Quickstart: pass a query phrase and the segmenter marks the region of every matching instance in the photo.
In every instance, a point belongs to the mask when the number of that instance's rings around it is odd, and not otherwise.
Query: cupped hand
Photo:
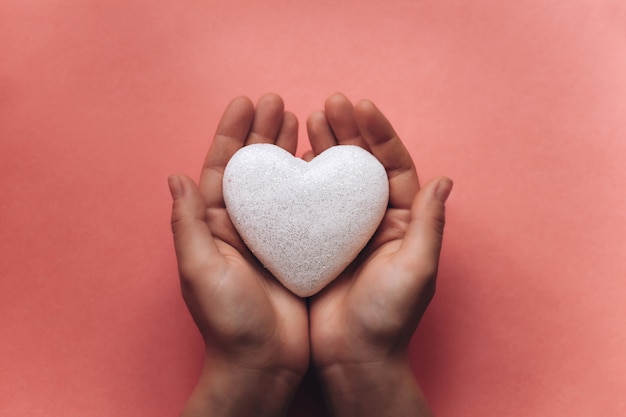
[[[384,166],[388,175],[390,192],[388,208],[377,231],[360,255],[335,281],[310,300],[310,332],[312,359],[328,389],[332,404],[347,404],[345,396],[355,392],[369,392],[360,399],[354,398],[359,406],[374,414],[360,410],[361,415],[377,415],[369,400],[375,400],[375,391],[389,389],[383,385],[399,387],[413,385],[408,358],[409,341],[434,293],[444,225],[444,204],[453,184],[445,177],[435,178],[420,188],[417,172],[409,154],[389,122],[373,103],[363,100],[354,105],[342,94],[335,94],[326,101],[325,111],[312,114],[307,123],[313,154],[317,155],[332,146],[348,144],[360,146],[370,151]],[[415,400],[413,410],[424,410],[420,415],[429,415],[416,386],[404,394]],[[386,401],[400,403],[395,396],[388,394]],[[394,409],[400,415],[414,415],[403,409]],[[390,412],[392,404],[387,404],[384,412]]]
[[[188,407],[188,415],[195,415],[193,409],[199,412],[218,411],[207,401],[207,396],[227,396],[213,400],[225,402],[231,394],[216,393],[216,389],[225,391],[230,380],[238,396],[244,395],[249,387],[250,393],[264,398],[241,400],[241,404],[249,403],[253,415],[263,415],[263,406],[269,410],[273,408],[272,400],[285,402],[298,385],[308,366],[309,356],[308,321],[306,303],[279,284],[259,263],[249,251],[234,228],[227,214],[222,194],[223,170],[231,157],[240,147],[254,143],[273,143],[294,154],[297,144],[297,120],[293,114],[285,112],[282,99],[273,93],[260,98],[256,107],[245,97],[236,98],[227,107],[221,119],[211,146],[204,162],[198,187],[188,176],[180,174],[169,177],[169,185],[173,197],[172,226],[183,297],[205,341],[207,356],[204,372]],[[246,410],[231,410],[236,415],[245,415]],[[279,392],[265,393],[275,387]]]

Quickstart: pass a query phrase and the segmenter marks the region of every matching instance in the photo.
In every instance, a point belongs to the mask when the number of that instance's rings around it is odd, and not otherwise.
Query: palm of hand
[[[193,316],[205,338],[206,344],[214,349],[212,353],[218,356],[227,353],[227,360],[249,369],[261,368],[270,363],[276,366],[302,373],[308,358],[308,335],[306,331],[308,321],[306,307],[303,302],[273,282],[273,278],[256,264],[240,254],[234,247],[225,242],[215,241],[222,257],[214,264],[207,266],[201,279],[206,285],[188,292],[183,286],[183,294]]]
[[[338,94],[328,99],[325,112],[312,115],[307,123],[314,153],[318,154],[327,148],[339,144],[356,144],[370,150],[383,164],[387,170],[390,186],[390,205],[378,230],[361,254],[338,279],[310,301],[310,334],[313,360],[321,369],[337,364],[355,364],[381,361],[394,354],[393,349],[406,346],[434,292],[437,257],[422,256],[430,254],[416,231],[417,201],[415,197],[420,188],[416,172],[408,153],[383,115],[370,102],[361,102],[354,106],[343,96]]]
[[[389,180],[390,196],[388,209],[375,235],[355,261],[333,283],[309,300],[309,310],[305,301],[292,294],[266,271],[246,247],[234,228],[226,211],[222,193],[223,171],[230,157],[241,147],[253,143],[273,143],[294,154],[297,143],[297,121],[291,113],[284,112],[282,99],[274,94],[262,97],[255,108],[247,98],[234,99],[224,113],[203,167],[199,187],[185,175],[170,177],[170,188],[174,200],[172,223],[183,296],[204,338],[209,359],[184,415],[274,415],[287,412],[285,406],[307,369],[310,355],[326,383],[331,405],[346,415],[380,414],[393,404],[393,415],[428,415],[428,409],[410,372],[407,353],[408,341],[433,294],[443,227],[443,205],[452,185],[449,181],[432,181],[421,190],[411,158],[388,122],[372,103],[363,101],[354,106],[343,95],[337,94],[326,100],[326,112],[314,113],[309,119],[308,128],[313,150],[304,156],[306,160],[337,144],[358,145],[372,152],[385,166]],[[237,393],[226,402],[221,392]],[[353,397],[364,390],[368,393],[368,398]],[[264,387],[274,394],[263,395]],[[399,380],[402,390],[396,390]]]
[[[255,110],[249,99],[241,98],[233,100],[223,115],[218,131],[206,158],[198,188],[190,179],[182,177],[192,194],[194,219],[173,219],[173,223],[183,296],[204,338],[208,353],[214,358],[252,370],[282,369],[298,374],[305,374],[309,359],[308,318],[305,302],[281,286],[258,262],[245,246],[235,230],[225,209],[221,186],[223,169],[234,152],[245,144],[260,142],[274,143],[290,151],[295,151],[297,130],[297,122],[292,114],[284,113],[282,101],[278,96],[270,95],[261,98]],[[191,232],[176,234],[175,222],[192,221]]]
[[[401,228],[404,222],[393,217],[406,217],[404,213],[388,213],[383,224],[389,222],[395,223],[396,230],[379,229],[379,234],[363,252],[370,255],[358,259],[330,286],[312,300],[310,309],[311,337],[314,360],[320,369],[335,364],[347,364],[366,363],[385,359],[393,353],[388,349],[406,344],[414,330],[421,314],[432,294],[427,288],[420,292],[422,299],[412,297],[410,290],[407,286],[419,278],[426,287],[429,283],[428,277],[418,278],[413,270],[403,262],[401,249],[403,232]],[[378,241],[385,234],[392,239],[383,243]]]
[[[419,197],[426,191],[434,193],[432,184],[421,191],[412,160],[388,121],[372,103],[363,101],[354,106],[343,96],[338,93],[327,100],[325,113],[315,113],[307,120],[313,155],[339,143],[358,145],[372,152],[385,166],[389,178],[390,194],[389,207],[378,230],[364,250],[339,278],[311,300],[308,315],[305,302],[293,295],[268,274],[244,245],[229,219],[222,196],[223,171],[230,157],[244,145],[263,142],[276,144],[294,154],[297,143],[297,121],[292,114],[284,112],[281,98],[270,94],[260,99],[256,109],[248,99],[240,98],[233,101],[225,111],[203,167],[199,188],[188,178],[184,179],[193,196],[191,236],[175,236],[184,298],[206,341],[207,349],[224,359],[253,368],[268,365],[304,372],[308,364],[310,338],[313,358],[319,367],[338,363],[383,360],[393,347],[406,345],[433,293],[442,230],[420,220],[427,197]]]

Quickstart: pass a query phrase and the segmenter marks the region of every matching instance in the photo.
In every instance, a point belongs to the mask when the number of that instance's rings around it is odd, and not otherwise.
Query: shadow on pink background
[[[2,203],[0,207],[0,416],[173,416],[181,410],[200,370],[203,345],[180,297],[169,225],[170,201],[166,185],[167,174],[182,171],[196,177],[220,113],[231,98],[243,94],[255,100],[264,92],[277,91],[302,122],[333,92],[342,91],[353,99],[370,98],[386,113],[411,150],[423,180],[442,173],[454,179],[437,295],[413,340],[412,358],[418,378],[437,416],[618,416],[626,413],[626,27],[625,1],[388,1],[369,4],[353,1],[233,1],[16,1],[0,0],[0,169]],[[326,416],[313,380],[306,381],[293,406],[292,416]],[[305,130],[301,128],[299,155],[308,148]]]

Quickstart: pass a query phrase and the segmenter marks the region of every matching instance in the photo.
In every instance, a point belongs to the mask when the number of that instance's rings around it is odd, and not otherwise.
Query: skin
[[[386,168],[389,181],[390,196],[388,209],[378,230],[361,254],[332,284],[310,300],[310,334],[313,363],[317,369],[331,409],[338,416],[427,416],[431,414],[411,371],[408,352],[409,341],[434,293],[444,222],[444,203],[453,185],[447,178],[436,178],[421,189],[415,167],[408,152],[389,122],[372,102],[364,100],[354,105],[342,94],[335,94],[326,101],[324,112],[315,113],[309,117],[307,126],[314,155],[319,154],[331,146],[348,144],[361,146],[374,154]]]
[[[288,291],[266,272],[241,241],[226,212],[222,195],[223,170],[231,156],[241,147],[253,143],[274,143],[293,154],[296,150],[298,123],[294,115],[285,111],[282,99],[274,94],[266,94],[255,105],[245,97],[235,98],[225,110],[203,166],[199,184],[182,174],[171,176],[168,180],[173,199],[172,225],[183,297],[205,341],[207,358],[200,378],[182,416],[284,416],[296,389],[311,363],[318,374],[331,411],[337,416],[431,416],[410,367],[408,355],[409,340],[434,293],[444,221],[444,204],[453,184],[445,177],[434,178],[421,189],[415,167],[409,154],[388,121],[372,103],[364,100],[354,105],[342,94],[335,94],[326,101],[324,111],[312,114],[306,122],[312,149],[303,156],[307,160],[337,144],[358,145],[372,152],[386,168],[390,187],[389,207],[379,229],[358,258],[329,286],[306,302]]]
[[[308,316],[305,300],[293,295],[268,274],[247,249],[228,218],[222,195],[223,171],[230,157],[242,146],[254,143],[274,143],[293,153],[296,147],[298,122],[293,114],[284,112],[282,99],[274,94],[261,97],[255,108],[249,99],[242,97],[233,100],[223,114],[214,139],[204,162],[198,187],[190,178],[182,174],[168,178],[173,198],[172,227],[183,297],[204,339],[206,347],[206,362],[199,381],[182,415],[187,416],[272,416],[284,414],[295,391],[309,364]]]

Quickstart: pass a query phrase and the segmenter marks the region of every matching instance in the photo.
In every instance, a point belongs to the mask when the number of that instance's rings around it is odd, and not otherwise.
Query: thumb
[[[191,179],[184,175],[173,175],[168,178],[168,185],[173,199],[171,221],[171,226],[181,279],[191,280],[218,251],[209,228],[205,220],[206,207],[199,189]]]
[[[447,177],[437,177],[428,182],[417,194],[412,204],[411,211],[411,218],[401,249],[402,256],[414,268],[426,278],[434,279],[436,277],[442,242],[445,220],[445,203],[453,187],[453,182]]]

